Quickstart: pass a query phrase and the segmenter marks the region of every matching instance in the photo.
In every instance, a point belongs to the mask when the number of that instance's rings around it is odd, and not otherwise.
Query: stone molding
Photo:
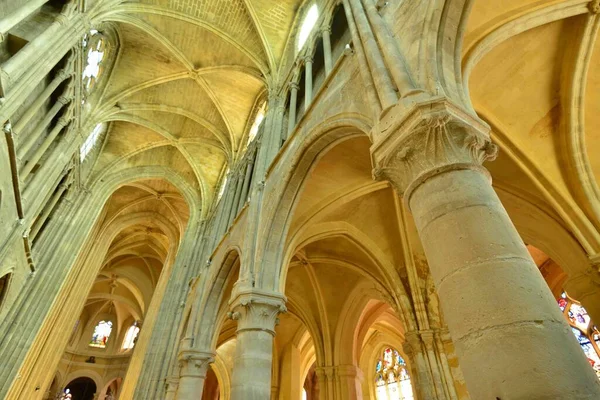
[[[196,377],[205,378],[210,364],[214,362],[214,354],[212,353],[202,352],[194,350],[184,350],[179,353],[179,357],[180,377]]]
[[[287,311],[285,306],[286,298],[277,293],[252,290],[237,293],[230,303],[231,310],[228,314],[229,318],[238,322],[237,334],[244,331],[265,331],[273,335],[275,334],[275,327],[278,323],[278,315]]]
[[[433,98],[413,105],[407,112],[402,112],[399,105],[388,112],[379,120],[374,133],[375,143],[371,148],[372,165],[374,165],[373,176],[374,180],[388,180],[399,194],[403,195],[408,204],[412,192],[421,184],[430,178],[446,171],[461,169],[480,169],[490,176],[481,165],[487,160],[493,160],[497,153],[497,148],[491,141],[489,134],[490,128],[475,116],[452,103],[447,98]]]

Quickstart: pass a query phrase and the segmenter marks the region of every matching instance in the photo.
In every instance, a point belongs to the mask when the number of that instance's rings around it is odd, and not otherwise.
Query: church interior
[[[0,399],[15,400],[600,400],[600,257],[600,0],[0,0],[0,281]]]

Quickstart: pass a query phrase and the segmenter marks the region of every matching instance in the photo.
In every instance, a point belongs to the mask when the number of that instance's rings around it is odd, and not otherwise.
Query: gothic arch
[[[281,269],[285,267],[282,251],[288,232],[290,223],[294,215],[294,210],[307,178],[321,157],[338,144],[351,138],[366,135],[370,128],[361,116],[353,115],[339,115],[325,121],[309,133],[301,146],[288,160],[282,161],[278,164],[286,163],[296,167],[290,170],[284,171],[269,170],[268,175],[280,174],[282,179],[271,179],[277,182],[275,187],[265,187],[265,200],[277,204],[265,219],[269,225],[261,227],[259,233],[264,235],[263,248],[258,249],[254,261],[257,265],[259,259],[263,261],[255,270],[257,286],[270,289],[277,289],[280,285]]]

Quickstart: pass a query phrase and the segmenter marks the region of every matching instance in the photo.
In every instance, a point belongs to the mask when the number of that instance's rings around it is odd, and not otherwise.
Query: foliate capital
[[[596,14],[600,13],[600,0],[593,0],[588,3],[588,8],[591,14]]]
[[[431,177],[443,172],[456,169],[483,169],[482,165],[484,161],[494,159],[497,154],[497,148],[491,141],[489,135],[489,127],[475,116],[467,112],[443,98],[437,98],[414,104],[407,112],[389,112],[379,120],[374,133],[375,144],[371,148],[374,180],[388,180],[399,194],[403,195],[407,201],[414,189]]]
[[[252,330],[265,331],[273,335],[275,334],[275,327],[278,323],[278,315],[287,311],[285,304],[285,297],[276,293],[270,293],[254,290],[252,291],[238,293],[230,305],[232,311],[228,314],[229,318],[238,321],[238,325],[237,332]]]
[[[214,362],[214,354],[193,350],[184,350],[179,353],[179,357],[180,377],[188,376],[191,377],[206,377],[209,365]]]

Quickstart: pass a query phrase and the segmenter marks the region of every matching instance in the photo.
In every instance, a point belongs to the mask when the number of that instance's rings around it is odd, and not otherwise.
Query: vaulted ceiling
[[[118,45],[113,65],[104,65],[105,70],[110,76],[86,106],[88,114],[86,125],[90,130],[97,122],[112,121],[106,141],[91,174],[92,182],[112,173],[132,167],[159,166],[172,169],[201,195],[203,210],[210,205],[225,165],[236,159],[245,145],[254,114],[265,98],[266,86],[276,86],[275,78],[280,67],[295,49],[287,44],[302,0],[284,0],[275,2],[266,0],[143,0],[135,2],[98,2],[87,5],[93,21],[101,21],[96,28],[102,32],[116,31],[113,46]]]

